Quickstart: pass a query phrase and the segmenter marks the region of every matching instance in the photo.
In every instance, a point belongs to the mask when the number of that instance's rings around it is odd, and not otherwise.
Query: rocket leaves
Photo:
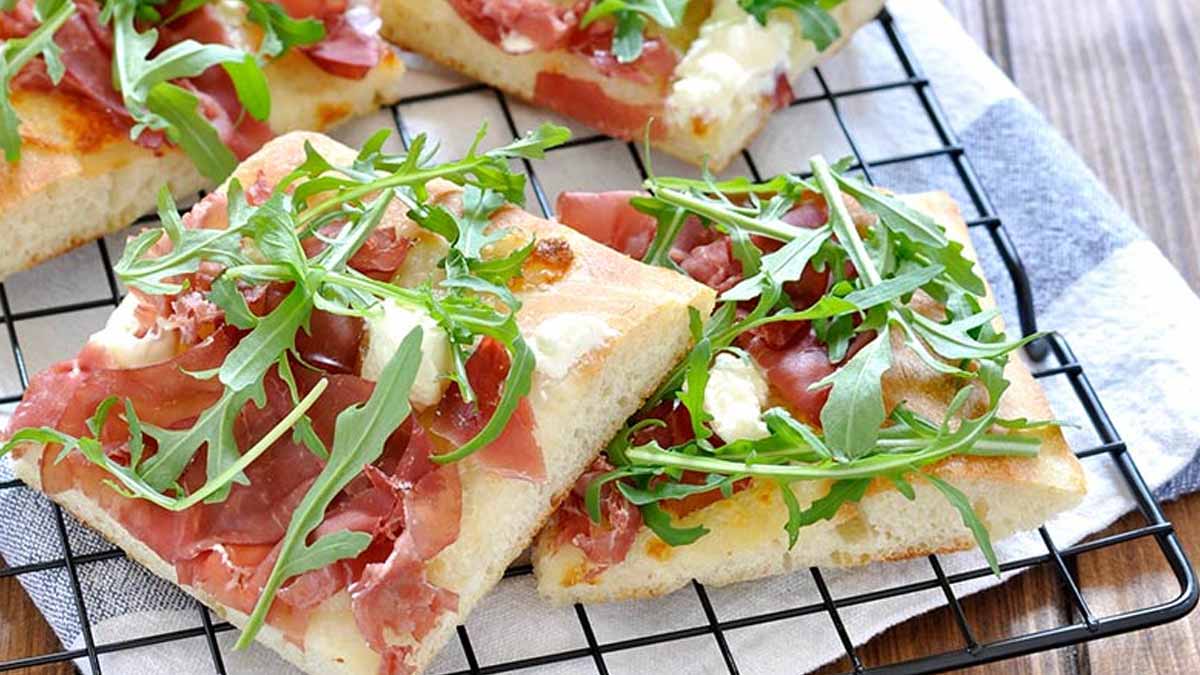
[[[778,484],[787,517],[784,529],[790,546],[797,544],[803,528],[834,517],[844,504],[860,501],[872,480],[885,480],[910,499],[916,496],[911,476],[921,474],[960,514],[991,564],[994,560],[985,526],[960,491],[929,473],[929,467],[951,455],[1033,457],[1040,447],[1036,422],[998,419],[997,410],[1008,384],[1002,373],[1009,354],[1037,336],[1009,340],[991,324],[997,313],[982,306],[986,288],[973,263],[937,220],[902,200],[843,174],[845,162],[833,166],[818,156],[810,160],[812,181],[785,175],[757,184],[742,178],[718,182],[706,173],[700,180],[652,176],[643,184],[649,194],[633,198],[635,209],[655,217],[658,225],[646,261],[679,269],[669,255],[687,218],[728,236],[743,278],[723,293],[710,320],[693,330],[695,345],[647,402],[607,453],[615,470],[602,477],[636,505],[652,530],[672,525],[661,502],[718,489],[728,498],[736,481],[749,477]],[[753,353],[787,348],[760,340],[802,338],[771,338],[772,325],[807,322],[807,328],[793,332],[824,347],[833,372],[807,386],[810,391],[829,391],[817,419],[798,419],[785,407],[774,407],[760,415],[770,434],[766,438],[725,442],[712,434],[702,392],[716,353],[741,346]],[[893,349],[905,349],[937,375],[950,378],[953,393],[940,419],[925,419],[901,404],[890,405],[884,398],[884,382],[900,354]],[[631,444],[633,429],[668,425],[663,403],[670,402],[689,417],[694,437],[673,447]],[[805,506],[792,489],[798,481],[830,481],[828,491]],[[807,269],[821,273],[824,294],[813,302],[812,281],[796,284]],[[766,253],[738,252],[738,247],[757,247],[763,237],[784,243]],[[823,199],[827,222],[812,226],[813,196]],[[689,543],[702,533],[692,530],[684,537],[665,529],[664,542]],[[802,206],[799,219],[810,227],[796,227],[783,217]],[[982,391],[988,395],[983,411],[966,405]]]
[[[337,416],[333,444],[328,461],[293,514],[286,532],[279,546],[279,554],[237,644],[238,649],[249,646],[264,622],[278,590],[290,578],[342,559],[355,557],[371,543],[371,535],[357,532],[337,532],[308,543],[308,537],[324,521],[326,510],[338,494],[371,463],[378,459],[388,438],[410,413],[408,397],[421,359],[421,328],[416,326],[404,339],[383,370],[369,399],[363,404],[345,409]]]

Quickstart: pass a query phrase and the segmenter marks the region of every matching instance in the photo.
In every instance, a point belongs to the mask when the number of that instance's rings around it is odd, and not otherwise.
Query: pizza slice
[[[580,481],[536,543],[533,559],[540,593],[556,601],[603,601],[666,594],[692,581],[720,585],[810,566],[850,566],[978,547],[996,570],[991,540],[1035,527],[1079,502],[1085,490],[1084,474],[1057,426],[1041,389],[1014,351],[1027,341],[1005,337],[988,288],[974,268],[975,255],[958,208],[944,192],[898,198],[840,174],[817,157],[812,182],[784,176],[758,186],[742,179],[719,184],[665,178],[648,180],[650,193],[563,194],[558,201],[560,221],[637,258],[678,269],[722,292],[712,320],[695,330],[697,345]]]
[[[647,133],[654,146],[687,161],[719,170],[749,144],[775,109],[792,102],[791,81],[841,46],[854,31],[877,15],[883,0],[666,0],[660,3],[611,0],[383,0],[384,36],[397,44],[510,93],[580,121],[613,137],[640,141]]]
[[[565,129],[548,126],[507,146],[444,163],[429,161],[424,135],[413,140],[409,155],[383,153],[384,131],[371,138],[358,153],[321,135],[295,132],[271,141],[239,166],[230,180],[180,219],[165,191],[159,198],[163,226],[134,236],[115,272],[132,291],[77,356],[35,375],[7,430],[16,473],[162,577],[176,584],[243,629],[240,646],[257,639],[309,673],[407,673],[421,670],[532,539],[561,496],[687,349],[689,314],[708,315],[714,298],[709,288],[667,271],[646,266],[514,206],[524,198],[524,177],[508,169],[511,158],[534,158],[569,136]]]
[[[323,0],[213,0],[198,2],[148,2],[144,0],[9,0],[0,4],[0,141],[5,155],[0,167],[0,225],[9,243],[0,254],[0,278],[127,225],[135,218],[153,210],[156,189],[165,183],[178,199],[219,184],[237,164],[275,134],[298,129],[321,130],[397,99],[403,64],[377,35],[380,22],[370,3]]]

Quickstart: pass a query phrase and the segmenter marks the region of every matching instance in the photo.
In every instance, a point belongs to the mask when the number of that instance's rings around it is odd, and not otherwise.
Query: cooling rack
[[[1188,613],[1197,604],[1197,580],[1172,526],[1148,488],[1072,350],[1063,336],[1051,333],[1028,346],[1030,356],[1041,364],[1035,378],[1064,378],[1100,442],[1074,451],[1081,459],[1103,455],[1112,462],[1141,515],[1143,524],[1067,547],[1058,547],[1045,527],[1038,531],[1046,552],[1003,562],[1004,572],[1049,568],[1063,588],[1072,610],[1057,625],[992,641],[979,639],[966,616],[956,588],[992,574],[985,566],[948,574],[938,556],[928,556],[929,579],[840,597],[817,567],[807,571],[819,594],[819,601],[731,619],[720,619],[706,588],[694,582],[692,589],[703,611],[704,621],[697,625],[610,641],[599,640],[586,607],[577,604],[573,609],[587,646],[497,663],[481,663],[466,627],[457,628],[466,667],[453,675],[508,672],[577,660],[603,675],[610,671],[605,658],[619,652],[695,639],[713,639],[720,654],[711,671],[743,672],[725,635],[730,631],[822,614],[831,621],[853,673],[925,673],[960,668],[1097,639],[1171,621]],[[820,67],[814,71],[819,92],[794,99],[792,106],[827,106],[854,158],[854,167],[873,183],[882,167],[907,165],[936,157],[949,162],[975,215],[967,225],[991,239],[1008,273],[1021,329],[1027,335],[1037,330],[1031,286],[1012,241],[988,198],[903,34],[885,9],[876,19],[903,73],[891,81],[840,89],[832,87]],[[79,580],[78,569],[124,556],[118,549],[76,554],[66,532],[70,517],[53,505],[54,524],[64,555],[58,559],[0,569],[0,580],[54,570],[66,571],[85,646],[0,662],[1,672],[79,660],[88,664],[92,673],[101,673],[100,655],[203,637],[210,653],[213,673],[227,673],[217,635],[235,628],[217,620],[198,602],[194,627],[109,642],[95,640]],[[864,666],[852,639],[853,626],[843,619],[844,609],[927,592],[940,593],[951,609],[960,639],[959,647],[898,663]],[[1074,564],[1080,555],[1108,549],[1135,540],[1152,540],[1179,587],[1173,598],[1110,614],[1094,612],[1086,599]],[[843,106],[854,97],[904,89],[915,95],[938,140],[935,148],[866,160]],[[28,383],[28,373],[17,331],[18,323],[38,319],[71,320],[71,314],[118,304],[121,294],[104,240],[94,246],[106,273],[108,297],[25,311],[14,311],[7,288],[0,284],[0,309],[22,388]],[[474,83],[405,98],[391,108],[391,117],[405,144],[412,133],[403,121],[407,106],[483,92],[494,94],[509,134],[520,135],[511,104],[503,93]],[[545,215],[553,212],[534,165],[523,161],[537,205]],[[620,143],[598,134],[571,140],[566,147]],[[630,160],[643,177],[647,174],[637,147],[627,143]],[[752,177],[760,178],[755,158],[745,151],[742,157]],[[531,574],[529,565],[508,569],[507,578]],[[0,491],[28,489],[16,481],[0,482]],[[0,396],[0,404],[12,404],[20,395]]]

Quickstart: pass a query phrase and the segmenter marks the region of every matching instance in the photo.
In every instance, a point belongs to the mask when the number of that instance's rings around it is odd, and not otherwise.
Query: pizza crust
[[[517,320],[525,334],[549,317],[584,312],[601,316],[612,332],[604,345],[587,353],[564,378],[555,379],[535,370],[530,400],[536,421],[535,435],[543,453],[547,478],[542,484],[501,477],[469,458],[459,463],[463,497],[460,537],[428,563],[430,582],[458,593],[459,611],[446,614],[422,641],[397,635],[397,644],[416,643],[412,663],[418,671],[425,668],[482,596],[499,581],[508,565],[525,550],[556,504],[629,415],[635,411],[684,352],[689,344],[688,317],[690,306],[707,316],[715,300],[712,290],[666,270],[649,267],[594,242],[568,228],[513,208],[498,214],[497,224],[567,241],[575,258],[567,274],[558,282],[517,293],[524,303]],[[321,605],[310,622],[303,651],[268,625],[258,639],[301,668],[313,674],[372,674],[378,669],[379,657],[359,635],[351,611],[345,590]],[[322,135],[297,132],[272,140],[233,173],[243,183],[262,175],[271,184],[303,160],[306,140],[336,164],[349,164],[356,152]],[[129,533],[85,494],[71,490],[51,497],[156,574],[177,584],[174,568]],[[14,454],[17,477],[38,489],[42,446],[27,446]],[[181,587],[237,626],[244,625],[247,616],[222,604],[196,587]],[[451,203],[460,189],[442,180],[429,184],[432,199]],[[397,201],[384,219],[402,232],[415,231]]]
[[[384,0],[380,12],[384,22],[383,34],[392,42],[527,101],[533,101],[537,75],[544,70],[597,84],[613,100],[634,105],[662,103],[666,94],[651,83],[638,83],[627,78],[602,76],[586,56],[563,50],[548,52],[537,51],[516,55],[508,53],[480,36],[464,21],[447,0]],[[684,123],[667,125],[665,136],[654,142],[655,147],[683,160],[698,165],[706,163],[713,171],[720,171],[759,133],[773,112],[769,97],[764,97],[761,106],[743,115],[703,125]],[[843,37],[821,53],[808,43],[804,52],[795,62],[797,75],[826,59],[843,46],[857,29],[875,17],[883,6],[883,0],[846,0],[829,12],[838,22]],[[663,117],[669,120],[676,116],[665,110]]]
[[[704,584],[721,585],[783,573],[810,566],[850,566],[974,548],[975,541],[947,500],[927,481],[912,480],[918,497],[910,502],[883,480],[876,480],[861,503],[844,505],[834,519],[802,528],[796,546],[789,551],[785,529],[786,509],[776,484],[757,480],[747,489],[678,520],[680,528],[702,524],[711,531],[691,545],[670,548],[643,526],[626,560],[603,571],[592,565],[575,545],[557,543],[557,534],[551,526],[538,535],[533,557],[539,592],[556,603],[610,601],[663,595],[683,587],[694,578]],[[995,540],[1041,525],[1054,514],[1078,505],[1086,489],[1082,468],[1058,428],[1037,431],[1044,444],[1037,459],[952,457],[936,465],[934,472],[966,494]],[[953,393],[955,384],[932,374],[911,352],[895,347],[896,363],[885,379],[885,398],[904,401],[917,412],[937,420]],[[1000,405],[1003,417],[1053,418],[1048,401],[1017,353],[1005,370],[1011,385]],[[908,197],[909,202],[949,226],[949,236],[964,243],[967,256],[976,257],[957,206],[946,193],[936,192]],[[792,487],[802,507],[827,493],[829,482],[798,481]]]
[[[22,157],[17,163],[0,163],[0,228],[9,244],[0,254],[0,279],[128,225],[137,217],[154,210],[159,187],[166,184],[178,201],[211,186],[179,148],[166,147],[157,152],[141,147],[128,139],[128,130],[98,110],[62,92],[19,91],[13,94],[13,104],[22,123]],[[293,50],[265,68],[272,96],[271,128],[281,133],[299,129],[326,130],[352,117],[399,99],[403,62],[388,49],[381,62],[361,80],[340,78],[323,71],[302,54]]]

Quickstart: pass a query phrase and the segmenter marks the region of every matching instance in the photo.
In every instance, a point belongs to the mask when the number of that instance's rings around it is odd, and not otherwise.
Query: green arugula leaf
[[[209,300],[223,310],[226,322],[240,329],[247,330],[254,328],[258,323],[259,317],[252,313],[243,295],[239,290],[236,282],[231,277],[223,275],[216,278],[212,283]]]
[[[827,11],[839,4],[841,0],[758,0],[739,0],[739,5],[748,13],[755,17],[761,25],[766,26],[771,12],[776,9],[787,9],[793,12],[800,24],[802,36],[814,44],[818,51],[823,51],[833,44],[842,34],[837,20]]]
[[[811,389],[832,387],[827,401],[821,411],[821,420],[826,442],[835,458],[843,462],[864,455],[873,449],[881,426],[887,415],[884,404],[881,380],[883,375],[891,366],[891,343],[889,331],[885,328],[845,364],[823,379],[814,384]]]
[[[626,499],[635,505],[642,506],[666,499],[681,499],[694,495],[721,489],[723,485],[734,483],[735,477],[728,477],[717,474],[709,474],[704,477],[704,482],[696,484],[667,481],[660,482],[652,486],[640,487],[624,482],[619,482],[616,487]]]
[[[799,279],[805,268],[832,232],[831,227],[825,226],[820,228],[798,232],[795,237],[781,248],[762,257],[762,268],[757,274],[748,277],[720,295],[720,301],[734,301],[749,300],[759,295],[764,281],[781,284]]]
[[[915,312],[910,312],[908,317],[919,336],[928,343],[937,354],[949,359],[983,359],[999,357],[1009,353],[1042,336],[1044,333],[1036,333],[1017,340],[1006,341],[984,342],[975,339],[968,334],[969,330],[989,321],[997,312],[992,311],[950,323],[943,324]]]
[[[861,309],[866,309],[901,298],[914,292],[931,281],[943,272],[944,268],[940,264],[920,268],[882,280],[879,284],[867,288],[854,291],[844,296],[843,300]]]
[[[198,110],[199,101],[195,95],[179,86],[168,82],[161,82],[148,90],[143,108],[147,115],[155,116],[155,123],[166,129],[167,136],[185,152],[203,176],[218,183],[231,173],[237,164],[237,159],[231,150],[222,143],[216,129]]]
[[[237,391],[245,390],[261,380],[266,372],[277,360],[279,354],[293,348],[297,330],[306,323],[312,308],[312,299],[298,284],[273,311],[260,319],[254,329],[241,339],[225,359],[219,370],[220,381],[230,389]]]
[[[709,532],[706,527],[699,525],[689,528],[678,528],[674,526],[670,514],[660,508],[657,503],[649,503],[640,507],[644,523],[665,543],[671,546],[680,546],[692,543]]]
[[[328,386],[328,381],[322,378],[309,394],[287,415],[233,464],[229,466],[219,475],[210,479],[199,489],[186,496],[169,497],[148,483],[134,466],[125,466],[111,459],[100,442],[92,437],[75,438],[51,428],[27,428],[19,430],[0,448],[0,457],[24,442],[61,444],[64,448],[55,461],[61,462],[69,449],[78,450],[84,457],[116,478],[117,482],[107,481],[108,486],[129,499],[144,499],[170,511],[182,511],[202,503],[212,495],[227,488],[246,468],[270,448],[313,405]],[[131,430],[143,428],[131,405],[126,404],[126,414]],[[106,415],[112,405],[98,406],[98,411]],[[104,419],[96,419],[92,426],[103,429]]]
[[[72,0],[37,2],[35,15],[41,20],[41,24],[25,37],[5,40],[0,46],[0,146],[4,150],[6,162],[14,162],[20,159],[21,137],[19,131],[20,121],[10,99],[11,80],[31,60],[40,55],[45,59],[49,76],[55,85],[60,81],[64,71],[59,55],[60,50],[53,40],[55,33],[77,10]]]
[[[179,42],[150,57],[157,43],[159,34],[154,28],[138,33],[135,22],[140,4],[135,0],[109,0],[101,19],[110,21],[113,33],[113,68],[114,82],[136,123],[130,137],[137,138],[145,129],[166,130],[168,137],[185,151],[203,175],[217,183],[224,179],[236,165],[236,157],[220,142],[215,127],[197,111],[198,101],[194,95],[170,81],[199,75],[212,66],[221,65],[233,81],[238,99],[254,119],[266,120],[270,111],[270,97],[266,79],[254,57],[241,50],[222,44],[202,44],[190,39]]]
[[[278,58],[292,48],[319,43],[325,36],[325,28],[322,22],[313,18],[295,19],[288,15],[280,5],[262,0],[243,0],[247,8],[247,19],[262,28],[263,36],[259,48],[260,57]]]
[[[844,503],[858,503],[864,495],[872,479],[861,478],[835,481],[825,495],[813,501],[808,508],[802,508],[789,484],[779,480],[779,488],[788,513],[788,519],[784,525],[789,539],[789,550],[794,547],[798,539],[800,529],[823,520],[832,520]]]
[[[580,23],[581,28],[586,28],[594,22],[607,17],[612,17],[616,23],[612,45],[612,52],[620,63],[629,63],[637,60],[642,54],[644,42],[643,32],[648,20],[665,29],[675,28],[681,24],[688,0],[603,0],[593,4],[584,15]]]
[[[362,532],[329,535],[309,544],[308,538],[324,519],[328,506],[348,484],[381,455],[387,439],[410,413],[409,394],[420,363],[421,328],[417,327],[408,334],[383,370],[369,399],[364,404],[344,409],[336,419],[333,445],[328,461],[293,514],[287,530],[279,546],[279,555],[237,643],[239,650],[250,645],[263,624],[277,592],[284,582],[295,576],[338,560],[357,556],[370,544],[371,536]]]
[[[996,576],[1000,576],[1000,571],[997,557],[991,543],[989,532],[964,493],[931,473],[922,473],[921,476],[935,486],[959,513],[963,523],[972,533],[990,568]]]
[[[170,430],[143,423],[141,428],[158,443],[158,450],[140,470],[142,477],[152,488],[161,492],[176,483],[200,448],[206,448],[207,475],[210,480],[219,476],[238,461],[240,454],[234,434],[234,424],[244,405],[252,399],[265,397],[260,382],[257,387],[252,386],[239,391],[227,388],[216,403],[205,410],[191,427],[179,430]],[[212,493],[206,501],[210,503],[224,501],[234,483],[249,485],[249,479],[239,471],[231,481]]]
[[[688,410],[693,432],[697,439],[703,441],[711,437],[714,433],[704,424],[713,418],[703,407],[709,375],[709,366],[713,356],[711,340],[706,337],[701,337],[689,353],[685,362],[685,384],[677,394],[677,398]]]

